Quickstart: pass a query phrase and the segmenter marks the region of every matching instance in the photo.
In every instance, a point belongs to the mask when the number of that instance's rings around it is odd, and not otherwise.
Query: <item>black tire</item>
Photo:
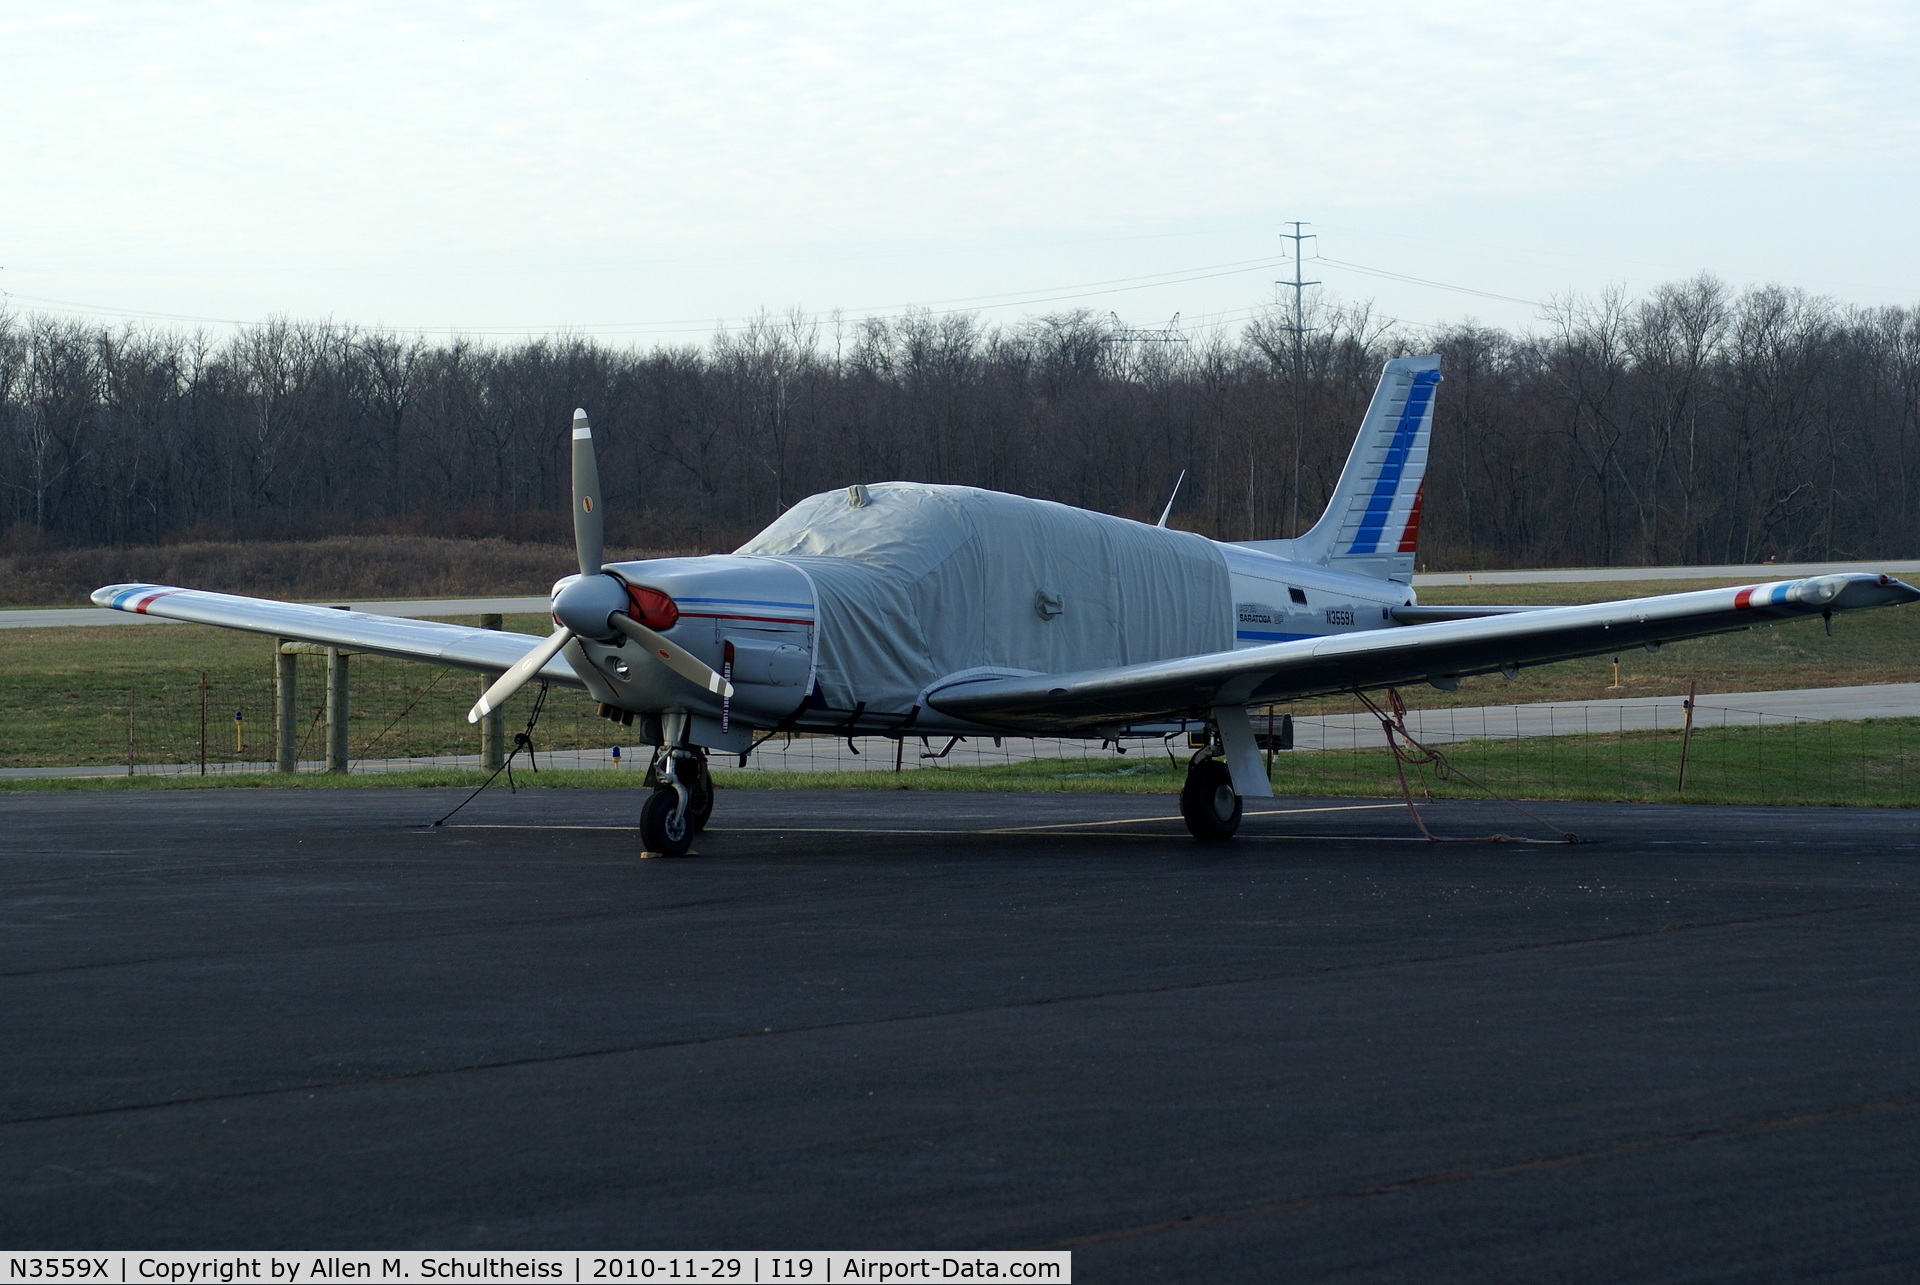
[[[640,831],[644,850],[656,856],[677,857],[686,855],[690,848],[694,833],[684,817],[676,827],[673,820],[678,798],[676,791],[669,786],[652,791],[642,807],[640,817]]]
[[[1235,836],[1242,818],[1243,800],[1234,792],[1229,771],[1217,758],[1192,763],[1181,792],[1181,813],[1190,832],[1198,840],[1224,840]]]
[[[706,758],[702,755],[692,760],[683,760],[680,768],[682,778],[689,788],[688,826],[692,834],[703,832],[712,813],[715,801],[715,789]]]

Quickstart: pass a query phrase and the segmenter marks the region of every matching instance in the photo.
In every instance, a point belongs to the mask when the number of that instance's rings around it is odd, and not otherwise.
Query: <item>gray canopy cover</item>
[[[817,600],[816,665],[822,698],[829,708],[906,714],[936,679],[983,668],[1005,675],[1067,672],[1229,650],[1234,640],[1230,580],[1223,554],[1203,537],[1052,503],[967,487],[892,482],[822,493],[801,501],[737,553],[772,557],[801,569],[814,583]]]

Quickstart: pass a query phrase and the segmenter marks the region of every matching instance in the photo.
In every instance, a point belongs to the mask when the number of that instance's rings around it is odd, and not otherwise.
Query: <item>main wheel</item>
[[[1225,765],[1216,758],[1192,763],[1180,796],[1182,816],[1191,834],[1199,840],[1222,840],[1230,838],[1237,832],[1242,818],[1243,802],[1233,788],[1230,775]]]
[[[707,759],[702,755],[691,760],[682,760],[680,771],[683,780],[689,789],[687,820],[690,831],[696,834],[704,830],[713,810],[715,799],[715,790]]]
[[[676,821],[677,792],[669,786],[654,790],[642,806],[640,817],[640,832],[645,851],[663,857],[685,856],[690,849],[693,833],[689,818],[683,816]]]

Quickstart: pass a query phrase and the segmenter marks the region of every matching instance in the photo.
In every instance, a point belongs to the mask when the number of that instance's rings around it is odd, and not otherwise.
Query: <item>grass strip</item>
[[[1920,807],[1920,718],[1697,728],[1690,745],[1687,789],[1678,789],[1682,734],[1670,729],[1523,739],[1477,739],[1442,747],[1453,774],[1437,766],[1410,770],[1410,781],[1419,798],[1486,798],[1481,782],[1501,795],[1520,799],[1849,806]],[[1170,794],[1180,790],[1186,766],[1159,755],[1108,760],[1040,759],[993,766],[928,766],[902,770],[799,772],[717,770],[714,777],[720,789],[843,789]],[[0,782],[3,791],[238,788],[474,787],[485,777],[478,769],[428,768],[363,774],[245,774],[23,779]],[[1284,796],[1396,797],[1401,792],[1392,757],[1382,748],[1276,754],[1273,783]],[[642,772],[632,769],[515,771],[515,784],[522,788],[641,788]]]

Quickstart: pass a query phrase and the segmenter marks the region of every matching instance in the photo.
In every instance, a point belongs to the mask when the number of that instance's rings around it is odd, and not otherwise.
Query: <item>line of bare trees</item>
[[[729,549],[805,494],[855,481],[906,478],[989,486],[1152,520],[1183,469],[1188,472],[1176,523],[1221,538],[1282,536],[1293,499],[1293,399],[1304,405],[1300,513],[1318,514],[1384,359],[1438,349],[1444,370],[1425,508],[1422,557],[1433,566],[1619,564],[1912,556],[1920,483],[1920,308],[1855,309],[1778,286],[1737,293],[1705,275],[1632,300],[1619,293],[1557,302],[1532,334],[1462,324],[1426,334],[1384,323],[1364,307],[1320,302],[1298,371],[1291,333],[1279,313],[1183,344],[1122,342],[1105,319],[1079,312],[997,329],[963,313],[839,324],[771,315],[698,346],[630,350],[569,336],[495,346],[276,320],[225,339],[0,313],[0,525],[12,548],[393,531],[566,540],[567,424],[575,404],[592,411],[614,539],[656,549]]]

